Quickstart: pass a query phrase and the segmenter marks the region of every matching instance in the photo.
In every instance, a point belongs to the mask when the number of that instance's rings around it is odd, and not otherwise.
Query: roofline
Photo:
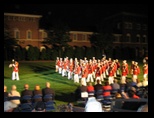
[[[31,17],[35,18],[33,17],[37,18],[41,18],[43,16],[41,15],[36,15],[28,14],[24,14],[12,13],[4,13],[4,15],[9,16],[18,16],[27,17]]]
[[[135,16],[140,17],[148,17],[146,15],[135,13],[125,12],[122,12],[115,14],[105,18],[104,20],[105,20],[116,17],[116,16],[123,15]]]

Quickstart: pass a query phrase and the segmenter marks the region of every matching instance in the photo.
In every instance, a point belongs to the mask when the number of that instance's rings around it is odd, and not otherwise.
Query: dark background
[[[148,15],[148,4],[105,4],[100,3],[102,4],[5,4],[4,7],[4,12],[18,13],[22,13],[33,14],[43,15],[43,16],[42,20],[48,22],[52,21],[53,22],[61,21],[73,27],[81,27],[94,26],[100,23],[104,18],[117,13],[122,12],[138,13],[141,14]]]

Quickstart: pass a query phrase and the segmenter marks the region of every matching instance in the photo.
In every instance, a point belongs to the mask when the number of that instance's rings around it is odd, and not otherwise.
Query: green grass
[[[74,98],[71,93],[76,89],[79,84],[74,84],[72,80],[69,80],[65,77],[63,77],[57,73],[55,73],[55,71],[54,62],[20,62],[19,69],[19,73],[20,81],[12,81],[11,79],[12,69],[8,67],[9,63],[10,62],[4,62],[4,85],[6,85],[8,87],[8,91],[12,90],[11,89],[11,87],[14,83],[17,87],[17,89],[20,93],[23,89],[23,87],[25,83],[28,83],[30,85],[30,89],[33,90],[35,85],[38,84],[43,88],[45,87],[45,84],[48,80],[51,84],[51,87],[55,90],[56,94],[55,101],[57,105],[69,103],[67,102],[74,102]]]
[[[11,79],[12,69],[8,67],[8,66],[10,62],[4,62],[4,86],[5,84],[8,88],[8,91],[12,90],[11,89],[11,87],[14,83],[17,87],[17,89],[20,93],[24,88],[23,87],[25,83],[28,83],[30,85],[30,89],[33,90],[34,90],[34,86],[37,84],[39,84],[41,88],[45,88],[45,84],[48,80],[51,84],[51,87],[55,90],[56,94],[55,101],[57,105],[66,104],[69,102],[76,102],[74,101],[74,97],[72,94],[79,84],[76,84],[72,81],[74,80],[68,80],[67,77],[63,77],[57,73],[55,71],[55,65],[54,67],[55,62],[48,61],[36,62],[30,62],[26,61],[24,62],[19,62],[19,73],[20,81],[12,81]],[[139,64],[141,71],[140,75],[137,77],[139,77],[141,81],[143,77],[142,70],[142,66],[143,66],[142,62],[139,62]],[[129,76],[127,77],[131,79],[131,75],[127,75]],[[117,79],[120,79],[120,77],[117,77]],[[127,63],[130,65],[130,62]]]

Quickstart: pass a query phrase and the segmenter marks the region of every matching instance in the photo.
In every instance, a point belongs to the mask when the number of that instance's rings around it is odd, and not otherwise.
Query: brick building
[[[111,32],[112,32],[114,36],[114,40],[112,48],[113,56],[113,58],[122,58],[126,59],[129,58],[133,58],[135,57],[136,59],[141,58],[148,54],[148,17],[144,15],[135,14],[123,12],[108,17],[106,18],[102,21],[103,26],[102,24],[103,29],[109,28]],[[17,39],[18,40],[18,44],[23,48],[28,48],[29,45],[35,46],[39,48],[40,50],[49,46],[45,45],[44,45],[40,42],[42,42],[44,38],[48,36],[45,30],[44,29],[40,29],[39,24],[39,22],[42,17],[41,15],[24,14],[10,13],[4,13],[4,23],[8,24],[8,29],[11,34],[11,36]],[[91,31],[85,31],[81,30],[75,31],[77,30],[71,30],[70,32],[70,36],[71,42],[67,43],[70,45],[76,47],[76,46],[83,47],[91,47],[91,44],[88,37],[94,33]]]
[[[102,21],[103,27],[103,29],[110,28],[110,30],[113,34],[114,35],[113,50],[113,57],[116,58],[133,58],[135,57],[137,59],[142,58],[146,55],[148,55],[148,16],[139,14],[130,13],[124,12],[120,12],[122,13],[115,14],[106,18]]]
[[[12,38],[14,38],[18,40],[18,44],[23,48],[27,48],[30,45],[38,47],[41,51],[42,48],[49,47],[48,45],[44,46],[41,42],[47,37],[47,34],[45,30],[44,29],[40,29],[39,24],[39,22],[42,17],[41,15],[22,14],[13,13],[4,13],[4,20],[5,24],[7,24],[9,32],[11,33]],[[80,46],[78,47],[84,46],[89,47],[91,46],[89,40],[89,35],[93,34],[91,33],[93,32],[81,31],[70,31],[70,37],[72,41],[73,42],[69,42],[69,45],[74,46]]]

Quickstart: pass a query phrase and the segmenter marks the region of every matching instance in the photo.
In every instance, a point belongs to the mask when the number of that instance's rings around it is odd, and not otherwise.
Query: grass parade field
[[[20,93],[24,88],[24,84],[29,84],[31,90],[34,90],[34,88],[36,84],[40,85],[41,89],[45,87],[45,84],[47,81],[51,83],[51,88],[53,88],[54,89],[56,94],[55,99],[56,105],[59,106],[57,105],[68,104],[66,103],[71,102],[75,103],[75,100],[73,94],[72,94],[75,90],[79,84],[73,82],[75,81],[71,80],[68,80],[67,77],[61,77],[63,76],[55,72],[55,62],[53,61],[19,61],[19,76],[20,80],[18,81],[14,80],[14,82],[11,78],[12,74],[12,68],[9,68],[9,66],[10,62],[6,61],[8,62],[4,62],[4,85],[6,85],[8,89],[8,93],[11,89],[11,87],[14,83],[17,87],[17,89]],[[143,61],[139,62],[140,69],[141,71],[139,76],[137,77],[141,80],[143,79],[143,75],[142,70],[143,64],[142,62]],[[130,69],[130,65],[131,61],[128,61],[129,67]],[[128,78],[132,79],[131,78],[131,75],[129,73]],[[117,77],[118,80],[120,80],[120,77]],[[121,60],[120,63],[122,62]]]

